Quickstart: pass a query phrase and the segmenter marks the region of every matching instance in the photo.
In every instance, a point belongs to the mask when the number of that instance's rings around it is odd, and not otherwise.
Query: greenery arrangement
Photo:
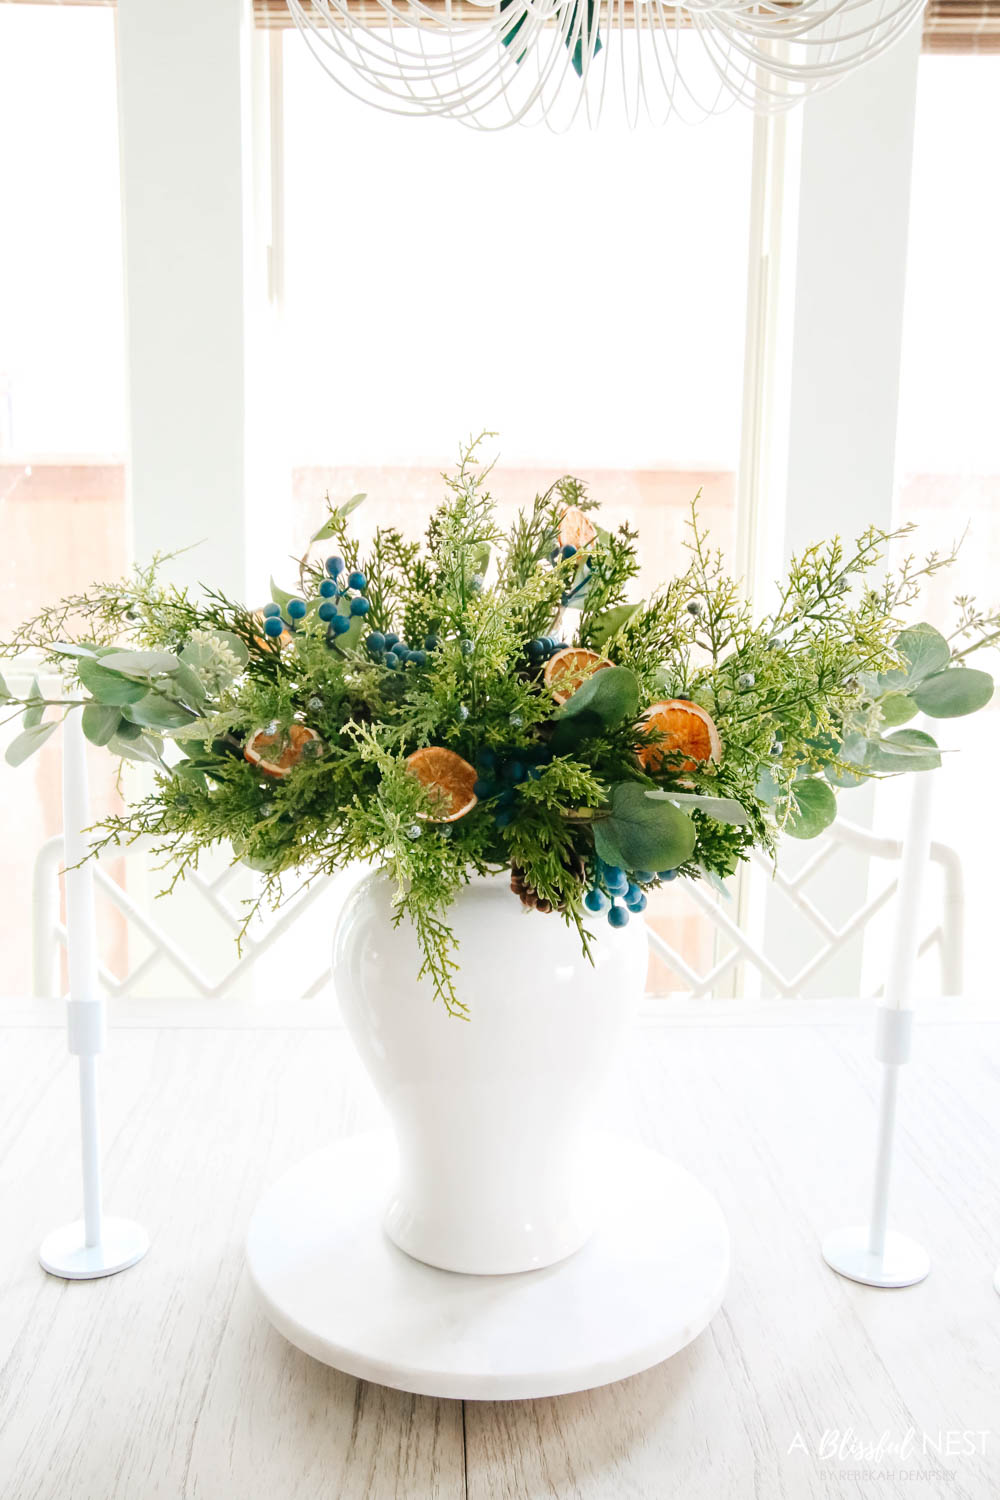
[[[583,484],[566,476],[533,501],[506,536],[498,527],[476,441],[467,447],[422,545],[380,526],[364,557],[349,528],[361,496],[334,507],[312,541],[337,553],[301,561],[295,592],[272,586],[272,601],[257,612],[209,590],[199,598],[158,580],[158,563],[45,609],[0,647],[6,657],[34,649],[75,687],[71,695],[52,704],[35,684],[19,698],[0,680],[0,695],[24,717],[6,758],[17,765],[42,744],[59,723],[47,711],[82,704],[84,733],[119,758],[156,767],[153,792],[101,826],[95,847],[151,834],[178,878],[220,841],[263,876],[261,901],[280,902],[282,872],[295,868],[320,876],[355,860],[376,861],[395,880],[397,918],[413,922],[434,991],[455,1014],[464,1011],[453,984],[458,958],[448,907],[469,876],[510,868],[512,889],[527,906],[573,923],[586,950],[597,913],[620,927],[645,906],[648,889],[678,877],[722,884],[754,847],[772,850],[778,836],[816,837],[835,817],[837,790],[874,778],[935,768],[941,760],[933,737],[905,724],[918,713],[944,719],[978,710],[993,696],[992,677],[965,664],[972,650],[1000,639],[1000,618],[964,599],[950,640],[926,623],[904,625],[923,578],[953,560],[935,555],[885,576],[879,565],[894,534],[871,528],[850,547],[833,539],[794,559],[774,611],[756,621],[691,510],[685,570],[638,603],[627,598],[638,567],[635,532],[602,530]]]

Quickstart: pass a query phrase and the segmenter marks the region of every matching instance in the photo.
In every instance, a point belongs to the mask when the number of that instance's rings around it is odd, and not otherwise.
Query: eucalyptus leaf
[[[594,821],[594,840],[597,853],[606,862],[627,870],[636,869],[664,870],[677,868],[690,857],[696,843],[696,830],[689,817],[669,801],[655,801],[647,796],[646,788],[636,782],[621,782],[612,787],[609,816]]]
[[[943,669],[950,662],[951,652],[947,641],[934,627],[925,623],[919,623],[901,632],[894,641],[894,647],[906,664],[906,681],[911,685],[921,682],[926,677]]]
[[[131,722],[140,726],[166,732],[183,728],[194,721],[196,716],[181,705],[158,693],[150,693],[139,701],[127,706],[126,715]]]
[[[913,698],[918,708],[931,718],[953,718],[973,713],[984,707],[993,697],[994,685],[992,677],[984,671],[961,667],[954,667],[927,677],[913,692]]]
[[[185,668],[193,669],[210,668],[217,677],[221,677],[220,649],[224,648],[235,660],[235,666],[229,670],[228,680],[232,680],[249,662],[249,652],[244,641],[231,631],[213,631],[204,639],[188,642],[180,653],[180,666],[174,680],[179,680]],[[311,607],[316,607],[316,600]]]
[[[773,807],[783,794],[783,790],[776,781],[771,770],[768,766],[762,766],[759,771],[755,791],[756,796],[767,806]]]
[[[30,729],[39,725],[43,718],[46,705],[41,701],[42,695],[39,680],[36,675],[32,682],[28,697],[31,701],[22,716],[22,725],[24,729]]]
[[[85,704],[82,713],[82,727],[85,737],[92,743],[98,746],[106,746],[117,731],[121,720],[121,713],[119,707],[112,705],[105,705],[92,701]]]
[[[113,754],[130,761],[151,764],[163,770],[164,765],[158,748],[152,740],[141,734],[135,738],[127,738],[117,734],[109,741],[108,748]]]
[[[172,653],[160,651],[141,652],[137,651],[115,650],[101,656],[101,666],[127,676],[146,677],[168,674],[176,671],[180,664],[178,657]]]
[[[61,656],[87,658],[95,658],[100,654],[97,648],[77,643],[64,643],[60,642],[46,648],[50,652]]]
[[[574,752],[585,740],[593,738],[601,733],[604,726],[599,716],[591,711],[584,711],[572,717],[557,720],[553,731],[549,739],[549,747],[555,755]]]
[[[718,872],[703,865],[699,864],[699,869],[705,881],[726,900],[733,900],[731,892]]]
[[[816,760],[821,768],[837,757],[842,742],[836,736],[828,731],[824,731],[806,740],[806,742],[815,755]],[[806,774],[811,774],[807,769]]]
[[[639,604],[623,604],[609,609],[594,618],[589,625],[589,639],[596,648],[601,649],[605,642],[618,632],[621,628],[643,605]]]
[[[491,553],[490,543],[480,542],[471,548],[469,558],[472,567],[475,574],[484,575],[488,569]]]
[[[791,836],[800,839],[810,839],[819,835],[834,821],[837,811],[836,795],[827,781],[815,777],[796,783],[792,795],[794,806],[785,826],[785,832]]]
[[[98,702],[120,706],[136,702],[147,694],[149,684],[135,681],[108,669],[96,661],[81,658],[76,669],[82,683]]]
[[[249,651],[244,640],[233,632],[222,630],[215,630],[211,633],[213,638],[223,643],[235,657],[241,668],[245,668],[249,660]]]
[[[824,768],[823,774],[832,787],[843,789],[855,789],[863,785],[869,778],[860,770],[855,773],[831,765]]]
[[[333,645],[341,650],[358,650],[361,637],[366,628],[365,618],[361,616],[350,616],[350,626],[346,632],[333,638]]]
[[[169,733],[173,740],[182,743],[187,753],[191,744],[204,743],[205,737],[209,731],[209,724],[205,719],[196,716],[186,725],[175,728],[169,731],[161,730],[160,733]]]
[[[204,768],[192,760],[186,759],[179,762],[172,767],[172,774],[177,778],[201,791],[207,791],[207,781]]]
[[[328,539],[333,536],[347,517],[366,499],[366,493],[362,492],[353,496],[342,505],[334,509],[328,519],[311,538],[312,542]],[[275,602],[282,602],[275,597]]]
[[[747,826],[749,819],[744,807],[735,799],[723,798],[656,789],[646,791],[647,797],[657,800],[668,800],[676,804],[687,805],[718,821],[735,826]]]
[[[638,710],[639,694],[638,682],[634,674],[626,667],[607,667],[593,672],[557,711],[554,716],[557,720],[573,718],[583,713],[595,714],[603,726],[612,726],[635,717]]]
[[[276,583],[272,576],[270,582],[270,595],[273,602],[279,605],[283,618],[288,624],[287,606],[291,599],[298,596],[281,589]]]
[[[923,731],[914,729],[901,729],[882,739],[869,742],[865,758],[865,769],[886,773],[896,773],[937,769],[942,762],[935,740]]]
[[[244,856],[240,856],[240,862],[252,871],[259,873],[268,873],[274,870],[277,866],[277,859],[273,858],[269,860],[260,857]]]
[[[0,674],[0,701],[9,701],[13,696],[2,674]]]
[[[7,748],[5,759],[10,766],[15,767],[21,764],[45,743],[58,726],[58,720],[42,724],[36,724],[24,730],[16,736]]]
[[[200,640],[188,642],[179,653],[181,668],[186,667],[194,669],[206,666],[215,662],[216,658],[210,644]]]
[[[205,702],[207,695],[204,685],[194,670],[188,665],[183,663],[172,676],[174,689],[189,702],[201,705]]]
[[[918,706],[912,697],[907,693],[899,691],[891,691],[881,698],[878,704],[884,726],[888,728],[897,727],[910,721],[918,712]]]
[[[836,761],[858,766],[858,771],[854,773],[831,764],[824,767],[824,775],[832,786],[840,788],[855,788],[863,784],[867,778],[863,771],[868,749],[868,741],[859,734],[855,733],[847,736],[836,754]]]

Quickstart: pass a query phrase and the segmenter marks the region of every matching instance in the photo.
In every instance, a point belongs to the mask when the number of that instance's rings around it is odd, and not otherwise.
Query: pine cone
[[[551,902],[539,896],[538,892],[531,886],[522,867],[512,863],[511,870],[511,889],[519,898],[526,909],[538,911],[544,914],[551,913],[554,909]],[[573,879],[582,883],[585,877],[586,867],[582,857],[573,852],[564,862],[566,869]]]
[[[515,864],[511,865],[511,889],[519,898],[526,909],[539,911],[545,914],[551,913],[553,909],[551,903],[539,896],[537,892],[529,883],[522,868]]]

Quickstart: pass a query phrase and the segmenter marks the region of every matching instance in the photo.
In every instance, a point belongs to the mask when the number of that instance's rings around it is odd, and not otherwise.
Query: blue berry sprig
[[[597,858],[592,874],[590,886],[584,897],[584,905],[589,912],[596,915],[606,912],[609,924],[616,929],[627,926],[631,913],[638,914],[645,910],[648,903],[646,889],[659,882],[669,882],[677,877],[676,869],[656,872],[644,870],[627,871]]]
[[[500,828],[508,826],[515,818],[516,788],[529,780],[537,780],[552,757],[552,752],[545,746],[530,747],[484,748],[479,751],[475,760],[478,777],[474,789],[479,802],[490,804],[495,825]]]
[[[327,627],[327,642],[332,645],[337,638],[347,634],[354,619],[366,617],[371,607],[367,596],[367,579],[361,571],[353,570],[344,578],[346,564],[342,557],[334,555],[325,560],[325,576],[318,586],[317,616]],[[290,614],[295,603],[301,604],[301,613],[297,618],[304,617],[307,609],[305,601],[293,601],[288,606]],[[347,601],[347,613],[341,613],[341,601]]]
[[[427,665],[430,654],[438,647],[438,638],[434,635],[427,635],[422,646],[412,646],[402,641],[397,633],[376,631],[367,636],[365,644],[369,656],[390,671],[397,671],[408,666],[420,668]]]
[[[561,651],[567,649],[567,642],[551,637],[539,637],[531,640],[526,647],[526,654],[533,665],[539,666]]]

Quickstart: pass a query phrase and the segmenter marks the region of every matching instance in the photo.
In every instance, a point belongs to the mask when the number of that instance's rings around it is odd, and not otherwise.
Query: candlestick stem
[[[105,1001],[98,982],[97,947],[93,873],[87,857],[89,849],[85,830],[90,822],[85,743],[79,711],[70,708],[63,725],[63,806],[67,949],[70,991],[67,1006],[68,1051],[78,1057],[83,1202],[84,1220],[60,1227],[45,1238],[39,1252],[40,1263],[47,1272],[69,1279],[91,1279],[115,1273],[139,1261],[150,1244],[145,1231],[132,1221],[104,1217],[102,1199],[97,1060],[105,1041]]]
[[[911,1055],[914,979],[919,943],[919,923],[924,876],[930,853],[931,772],[915,774],[899,878],[896,917],[884,1002],[876,1011],[875,1056],[882,1066],[870,1223],[836,1231],[824,1240],[822,1250],[826,1262],[841,1275],[864,1284],[887,1288],[911,1285],[927,1276],[931,1261],[921,1244],[887,1229],[900,1071]]]

